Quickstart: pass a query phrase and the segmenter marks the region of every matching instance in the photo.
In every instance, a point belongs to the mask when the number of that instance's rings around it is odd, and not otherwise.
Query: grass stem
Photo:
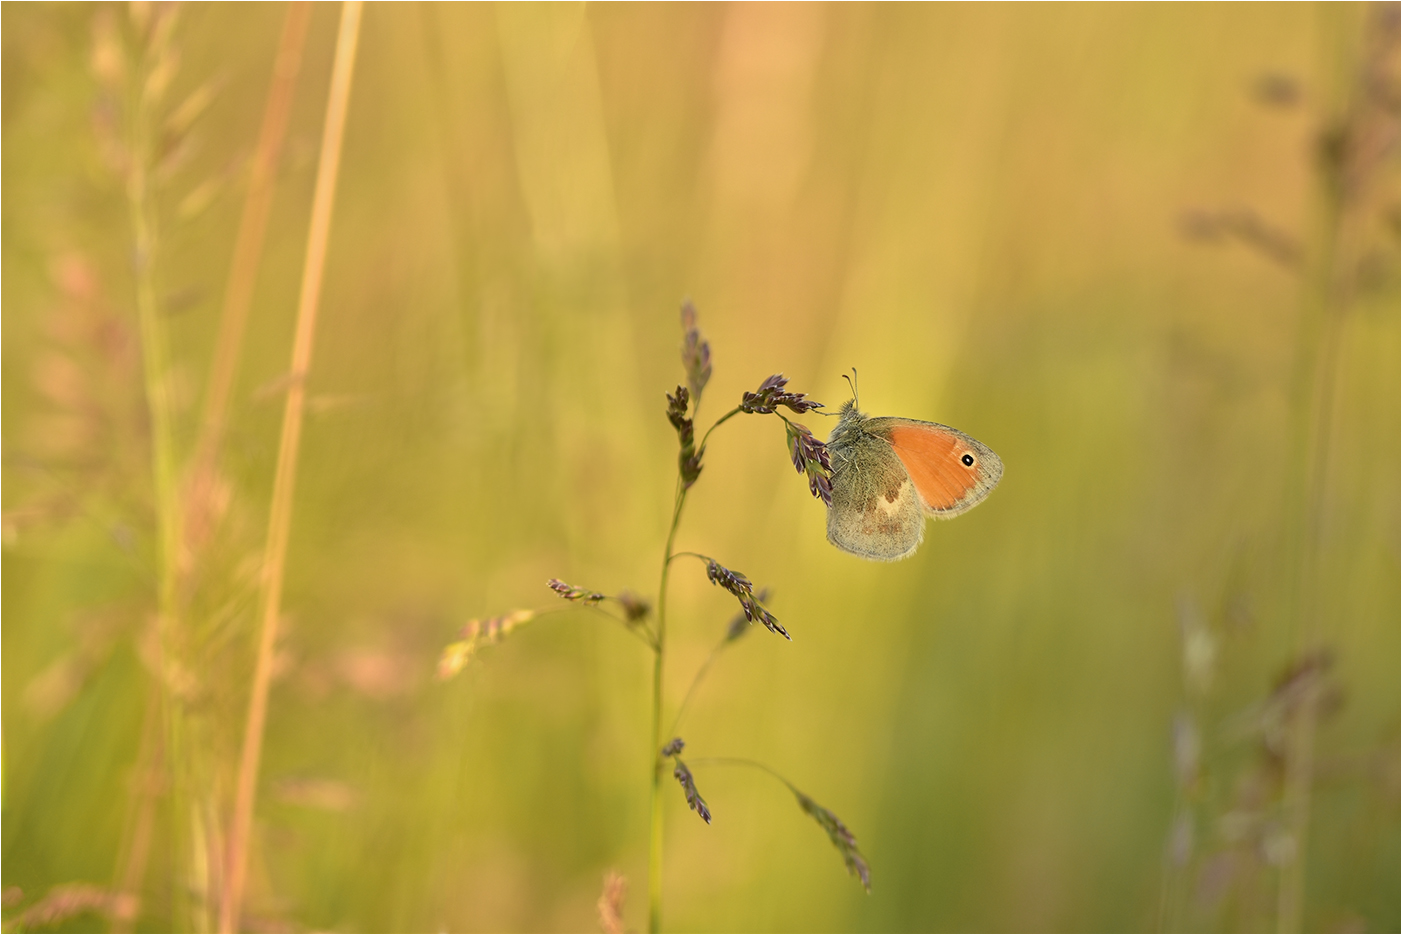
[[[306,377],[309,371],[345,123],[362,12],[360,0],[349,0],[343,7],[328,98],[292,352],[291,381],[286,401],[275,475],[263,569],[263,596],[258,649],[236,784],[234,812],[229,836],[228,881],[220,907],[219,931],[234,932],[238,927],[247,869],[249,840],[275,645],[304,406]]]
[[[161,84],[155,77],[168,72],[173,53],[170,46],[174,12],[163,12],[163,18],[149,30],[136,82],[129,92],[128,153],[125,184],[133,242],[136,305],[142,354],[144,389],[150,423],[153,487],[157,529],[156,590],[156,666],[158,718],[164,742],[157,745],[170,772],[174,815],[179,815],[183,791],[182,702],[174,688],[179,660],[178,584],[181,517],[181,505],[177,487],[174,423],[170,394],[168,339],[160,311],[157,272],[159,237],[152,178],[155,156],[155,110]],[[176,854],[184,851],[177,829]]]
[[[1293,566],[1292,618],[1295,659],[1302,660],[1319,650],[1324,637],[1323,616],[1326,612],[1323,566],[1329,468],[1334,445],[1334,422],[1345,324],[1353,301],[1363,237],[1364,208],[1377,157],[1359,143],[1367,138],[1367,103],[1358,97],[1369,65],[1348,52],[1350,35],[1361,26],[1355,11],[1333,12],[1324,32],[1335,44],[1327,70],[1341,80],[1337,102],[1325,113],[1318,160],[1315,234],[1300,323],[1295,394],[1294,470],[1290,493],[1294,512],[1290,559]],[[1283,798],[1284,817],[1293,843],[1291,857],[1282,865],[1277,896],[1276,926],[1280,932],[1300,932],[1303,922],[1307,856],[1320,685],[1309,679],[1286,737]]]
[[[672,551],[687,492],[678,476],[673,515],[664,552],[658,594],[657,630],[654,648],[652,758],[649,866],[649,931],[655,933],[661,930],[662,877],[663,859],[663,804],[661,794],[665,760],[661,753],[664,742],[662,735],[662,713],[666,635],[667,586],[673,557]]]
[[[259,136],[249,169],[249,179],[224,295],[219,328],[194,459],[193,476],[198,479],[217,459],[240,355],[270,211],[277,167],[283,143],[311,16],[311,2],[298,0],[287,7]]]

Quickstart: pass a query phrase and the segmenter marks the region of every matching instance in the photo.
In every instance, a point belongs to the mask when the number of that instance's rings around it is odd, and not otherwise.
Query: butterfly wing
[[[922,541],[925,522],[921,497],[891,447],[884,439],[869,435],[859,435],[853,439],[829,446],[833,456],[832,502],[827,515],[828,540],[844,551],[871,560],[892,561],[906,557],[914,552]]]
[[[1004,470],[1001,461],[991,449],[974,439],[950,427],[940,424],[899,418],[871,419],[870,431],[886,440],[904,467],[921,500],[926,513],[937,518],[950,518],[968,510],[985,499],[999,481]]]

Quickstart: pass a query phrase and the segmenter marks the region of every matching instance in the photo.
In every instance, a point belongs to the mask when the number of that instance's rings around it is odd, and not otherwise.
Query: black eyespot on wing
[[[966,452],[960,459],[962,463],[967,467],[971,467],[975,464],[975,459],[973,455]]]

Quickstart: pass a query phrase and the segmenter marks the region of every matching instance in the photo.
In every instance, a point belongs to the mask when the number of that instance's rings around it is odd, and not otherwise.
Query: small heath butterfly
[[[911,556],[922,541],[926,516],[949,519],[981,503],[998,483],[1004,470],[1000,459],[991,449],[965,434],[941,424],[896,417],[869,417],[858,410],[854,385],[854,398],[841,407],[838,423],[826,443],[832,461],[831,502],[827,514],[828,541],[844,551],[870,560],[891,561]]]

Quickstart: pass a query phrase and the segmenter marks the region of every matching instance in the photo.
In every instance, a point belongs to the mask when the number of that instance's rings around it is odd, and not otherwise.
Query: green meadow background
[[[293,509],[282,627],[258,792],[245,925],[270,930],[593,930],[605,872],[627,876],[626,925],[646,927],[651,654],[621,629],[582,611],[552,615],[519,630],[446,683],[434,676],[439,652],[470,618],[558,604],[545,579],[655,597],[677,462],[663,394],[682,380],[678,307],[691,297],[715,359],[701,425],[775,371],[835,409],[856,366],[863,410],[957,425],[999,452],[1007,473],[986,504],[953,522],[929,524],[921,551],[900,564],[865,563],[826,544],[823,509],[791,466],[778,420],[746,415],[716,431],[677,538],[765,585],[793,643],[756,629],[718,659],[681,728],[688,755],[762,759],[845,821],[873,867],[870,896],[782,785],[752,769],[693,765],[715,823],[703,825],[668,778],[664,926],[679,930],[1262,930],[1278,925],[1281,882],[1303,866],[1301,927],[1325,932],[1399,928],[1399,417],[1397,5],[398,4],[366,6],[350,103]],[[185,581],[180,685],[152,677],[158,543],[132,229],[110,87],[131,77],[153,10],[121,6],[5,4],[3,12],[3,877],[7,930],[121,926],[99,897],[46,918],[54,893],[113,892],[131,869],[143,801],[150,843],[137,869],[137,931],[210,927],[254,656],[258,577],[339,5],[314,7],[231,407],[215,526]],[[195,439],[247,177],[286,7],[195,3],[176,10],[169,42],[179,64],[154,119],[208,90],[210,104],[155,170],[151,267],[169,354],[176,459],[185,464]],[[673,575],[666,704],[671,712],[736,608],[693,561]],[[1318,698],[1307,821],[1295,821],[1284,765],[1303,718],[1298,697]],[[161,691],[178,694],[189,727],[178,753],[149,741]]]

